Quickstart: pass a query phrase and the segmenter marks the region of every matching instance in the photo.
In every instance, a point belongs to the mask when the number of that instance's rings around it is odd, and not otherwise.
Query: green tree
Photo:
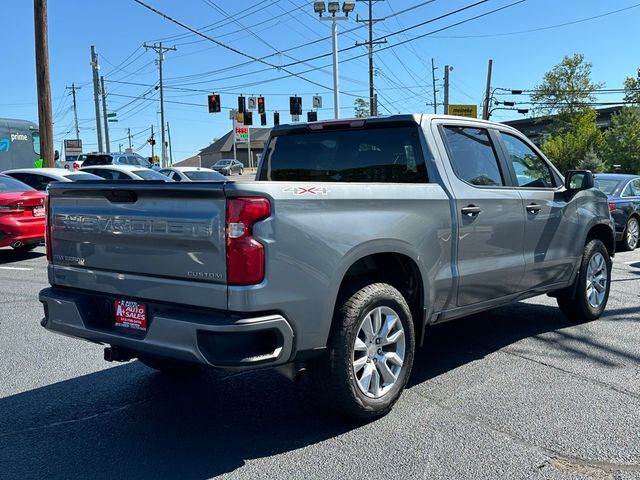
[[[624,101],[628,102],[637,107],[640,106],[640,67],[636,73],[636,78],[630,76],[626,77],[624,81],[624,88],[625,92]]]
[[[589,151],[598,151],[603,141],[603,136],[596,124],[597,112],[591,108],[587,108],[581,112],[572,114],[571,122],[566,124],[563,128],[548,138],[542,143],[541,147],[546,156],[550,159],[561,172],[576,168],[581,161],[586,158]]]
[[[577,164],[577,169],[584,170],[589,170],[594,173],[604,172],[608,169],[607,165],[598,155],[594,150],[589,150],[586,154],[584,158]]]
[[[591,79],[592,64],[586,61],[583,54],[575,54],[571,56],[565,56],[561,62],[553,67],[551,71],[545,73],[543,82],[535,87],[535,91],[531,95],[531,100],[534,104],[536,112],[545,115],[556,115],[559,122],[558,129],[562,130],[567,128],[567,123],[571,124],[574,117],[579,116],[585,110],[590,108],[590,104],[596,101],[594,92],[602,87],[604,83],[594,83]]]
[[[617,113],[612,116],[612,120],[611,127],[604,133],[604,142],[600,150],[601,157],[612,167],[619,164],[623,172],[634,173],[640,172],[640,107],[625,107]]]
[[[355,101],[354,104],[355,116],[359,118],[368,117],[370,113],[370,102],[362,98],[358,97]]]

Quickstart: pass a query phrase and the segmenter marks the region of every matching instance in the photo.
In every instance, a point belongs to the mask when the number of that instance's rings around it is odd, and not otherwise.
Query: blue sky
[[[77,84],[78,117],[85,151],[97,149],[89,48],[95,44],[108,92],[108,111],[117,112],[119,121],[110,125],[111,149],[127,145],[126,128],[134,133],[133,145],[143,156],[151,155],[147,144],[151,123],[159,131],[158,74],[155,52],[142,48],[143,42],[160,42],[178,49],[165,54],[165,116],[170,125],[174,162],[189,157],[231,129],[228,111],[237,104],[237,95],[264,95],[270,127],[274,110],[280,111],[281,123],[289,122],[288,97],[295,94],[303,97],[303,111],[310,107],[312,94],[324,97],[319,119],[333,118],[333,105],[331,56],[305,61],[331,52],[331,23],[319,21],[309,0],[143,0],[166,14],[251,57],[264,57],[273,67],[296,63],[286,69],[304,78],[258,63],[195,35],[131,0],[90,1],[82,0],[49,0],[49,44],[56,150],[64,138],[75,138],[68,85]],[[640,62],[637,56],[640,2],[624,0],[606,2],[591,0],[526,0],[511,6],[518,0],[413,0],[387,0],[374,3],[374,17],[386,19],[375,25],[374,38],[386,37],[387,43],[377,46],[374,58],[381,113],[433,112],[431,58],[436,64],[437,103],[442,103],[442,78],[445,63],[454,67],[450,75],[450,104],[481,104],[489,58],[493,59],[493,87],[530,89],[541,82],[543,75],[565,56],[581,52],[593,65],[593,81],[604,82],[607,88],[621,88],[625,76],[634,76]],[[32,1],[3,2],[3,24],[0,33],[3,67],[0,74],[0,116],[37,121]],[[368,97],[368,64],[365,46],[340,52],[341,116],[353,116],[353,101],[359,96]],[[368,17],[367,3],[359,2],[349,20],[339,22],[339,47],[347,48],[366,40],[367,30],[355,17]],[[220,114],[207,113],[207,92],[221,93],[223,110]],[[491,118],[497,121],[523,117],[515,112],[497,110]],[[604,93],[598,97],[603,103],[620,100],[621,94]],[[468,21],[464,21],[503,7],[508,8]],[[410,28],[444,14],[440,20]],[[526,96],[508,98],[526,103]],[[622,8],[626,11],[599,16]],[[469,6],[457,14],[450,12]]]

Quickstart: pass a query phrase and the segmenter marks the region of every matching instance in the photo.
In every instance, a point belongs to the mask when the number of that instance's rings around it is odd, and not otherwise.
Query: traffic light
[[[262,126],[266,126],[267,124],[267,120],[266,113],[262,113],[261,115],[260,113],[261,125]]]
[[[315,111],[308,111],[307,114],[307,120],[308,122],[312,122],[317,121],[317,112]]]
[[[252,116],[252,112],[250,111],[246,111],[244,114],[244,125],[250,126],[253,125]]]
[[[274,126],[275,126],[279,125],[280,121],[279,120],[279,112],[275,111],[277,112],[274,112]]]
[[[263,114],[265,114],[265,102],[264,97],[261,96],[257,98],[258,109],[258,113],[262,115]]]
[[[290,114],[293,115],[301,115],[302,113],[302,99],[301,97],[293,96],[295,97],[290,97]]]
[[[218,94],[212,94],[208,96],[208,107],[209,113],[217,113],[221,111],[220,99],[220,95]]]
[[[245,113],[246,109],[246,100],[244,96],[239,96],[238,99],[238,113]]]

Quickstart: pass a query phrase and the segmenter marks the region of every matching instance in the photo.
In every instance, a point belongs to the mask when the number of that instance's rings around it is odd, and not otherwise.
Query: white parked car
[[[226,177],[220,173],[208,168],[196,167],[169,167],[160,170],[160,173],[165,175],[175,181],[195,182],[202,181],[227,181]]]
[[[108,180],[159,180],[168,182],[173,180],[160,173],[151,169],[139,166],[127,165],[96,165],[94,166],[84,167],[79,170],[81,172],[87,172],[98,176]]]
[[[46,191],[48,184],[53,181],[68,182],[82,180],[103,180],[102,178],[87,172],[82,172],[60,168],[27,168],[23,169],[13,169],[2,172],[7,175],[26,184],[39,191]]]

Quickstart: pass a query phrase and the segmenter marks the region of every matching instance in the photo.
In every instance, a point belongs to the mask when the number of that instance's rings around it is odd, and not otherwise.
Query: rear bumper
[[[9,246],[19,241],[25,244],[36,243],[44,241],[45,229],[44,219],[41,221],[26,221],[22,222],[12,218],[13,219],[0,219],[0,247]]]
[[[137,336],[116,331],[106,327],[108,320],[103,318],[96,319],[95,305],[90,294],[55,288],[44,288],[38,297],[44,306],[45,316],[41,323],[46,329],[54,332],[102,344],[106,344],[144,353],[222,368],[245,369],[280,365],[288,362],[293,355],[294,332],[285,318],[276,314],[247,318],[230,317],[216,312],[189,311],[168,309],[150,314],[148,330],[144,336]]]

